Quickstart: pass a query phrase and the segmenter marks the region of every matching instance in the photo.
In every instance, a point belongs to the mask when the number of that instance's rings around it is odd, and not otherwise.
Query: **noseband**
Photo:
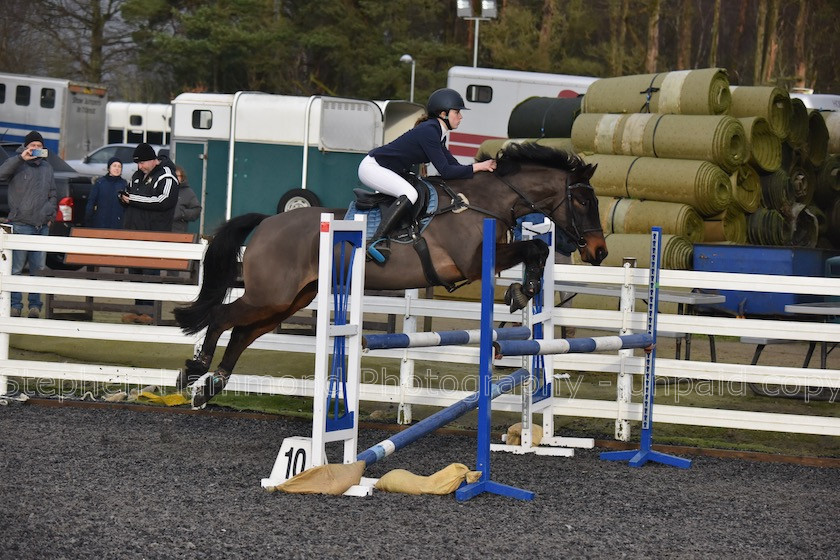
[[[575,241],[579,247],[583,247],[587,244],[584,239],[585,234],[595,231],[602,231],[601,227],[585,229],[581,231],[575,218],[575,214],[572,207],[572,198],[573,194],[576,189],[588,189],[594,193],[593,187],[587,183],[576,183],[571,185],[567,185],[566,192],[566,196],[553,208],[547,212],[537,207],[521,190],[501,176],[497,175],[495,176],[515,193],[521,199],[536,213],[542,214],[550,219],[553,214],[565,203],[567,203],[567,220],[569,225],[577,238]],[[512,206],[511,211],[513,217],[514,211]],[[513,220],[515,224],[515,217]]]

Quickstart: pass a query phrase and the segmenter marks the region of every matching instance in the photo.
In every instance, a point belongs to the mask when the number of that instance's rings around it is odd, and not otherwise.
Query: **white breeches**
[[[360,181],[365,185],[377,191],[391,196],[398,197],[404,194],[413,205],[416,201],[418,196],[416,190],[404,179],[398,174],[390,170],[379,165],[373,157],[368,155],[361,162],[358,169],[358,176]]]

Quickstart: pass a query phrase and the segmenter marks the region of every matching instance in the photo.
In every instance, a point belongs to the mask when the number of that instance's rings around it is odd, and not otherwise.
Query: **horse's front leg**
[[[550,252],[548,245],[540,239],[529,240],[497,245],[496,258],[496,272],[506,269],[516,264],[523,263],[524,267],[524,278],[522,283],[514,283],[506,290],[505,301],[510,307],[511,312],[525,308],[529,300],[542,289],[542,282],[545,264]]]

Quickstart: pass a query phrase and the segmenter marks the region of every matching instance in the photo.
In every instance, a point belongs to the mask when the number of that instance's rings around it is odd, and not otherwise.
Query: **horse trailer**
[[[239,92],[235,94],[182,93],[173,100],[171,158],[184,168],[202,204],[199,232],[208,234],[230,217],[250,212],[273,213],[308,206],[346,208],[353,198],[352,190],[359,185],[356,168],[368,151],[392,140],[411,128],[424,111],[422,106],[404,101],[374,101],[320,96],[304,97],[251,92]]]
[[[481,143],[489,139],[507,138],[508,120],[514,108],[523,101],[532,97],[576,97],[585,93],[590,84],[599,79],[594,77],[530,72],[484,68],[453,66],[448,71],[447,87],[454,89],[462,95],[468,112],[464,114],[464,119],[458,128],[450,133],[449,149],[460,162],[465,164],[472,163]]]
[[[106,135],[104,144],[110,144],[131,143],[138,144],[143,142],[156,145],[168,145],[170,141],[172,104],[148,103],[118,102],[111,101],[107,103],[106,114]]]
[[[105,86],[60,79],[4,73],[0,74],[0,142],[22,142],[27,133],[33,130],[40,132],[44,139],[44,146],[58,154],[63,159],[80,159],[89,151],[101,145],[104,137],[106,117],[107,90]]]

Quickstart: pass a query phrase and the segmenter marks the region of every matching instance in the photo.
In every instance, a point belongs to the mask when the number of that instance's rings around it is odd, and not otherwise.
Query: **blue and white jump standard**
[[[653,409],[655,392],[655,374],[656,340],[659,292],[659,279],[661,255],[661,228],[655,226],[652,230],[652,238],[650,260],[650,270],[648,298],[647,333],[652,339],[653,349],[645,355],[644,389],[644,396],[641,438],[639,450],[602,452],[599,457],[604,460],[629,460],[629,465],[633,467],[642,467],[646,462],[651,461],[686,469],[691,467],[691,460],[670,455],[652,450]]]

